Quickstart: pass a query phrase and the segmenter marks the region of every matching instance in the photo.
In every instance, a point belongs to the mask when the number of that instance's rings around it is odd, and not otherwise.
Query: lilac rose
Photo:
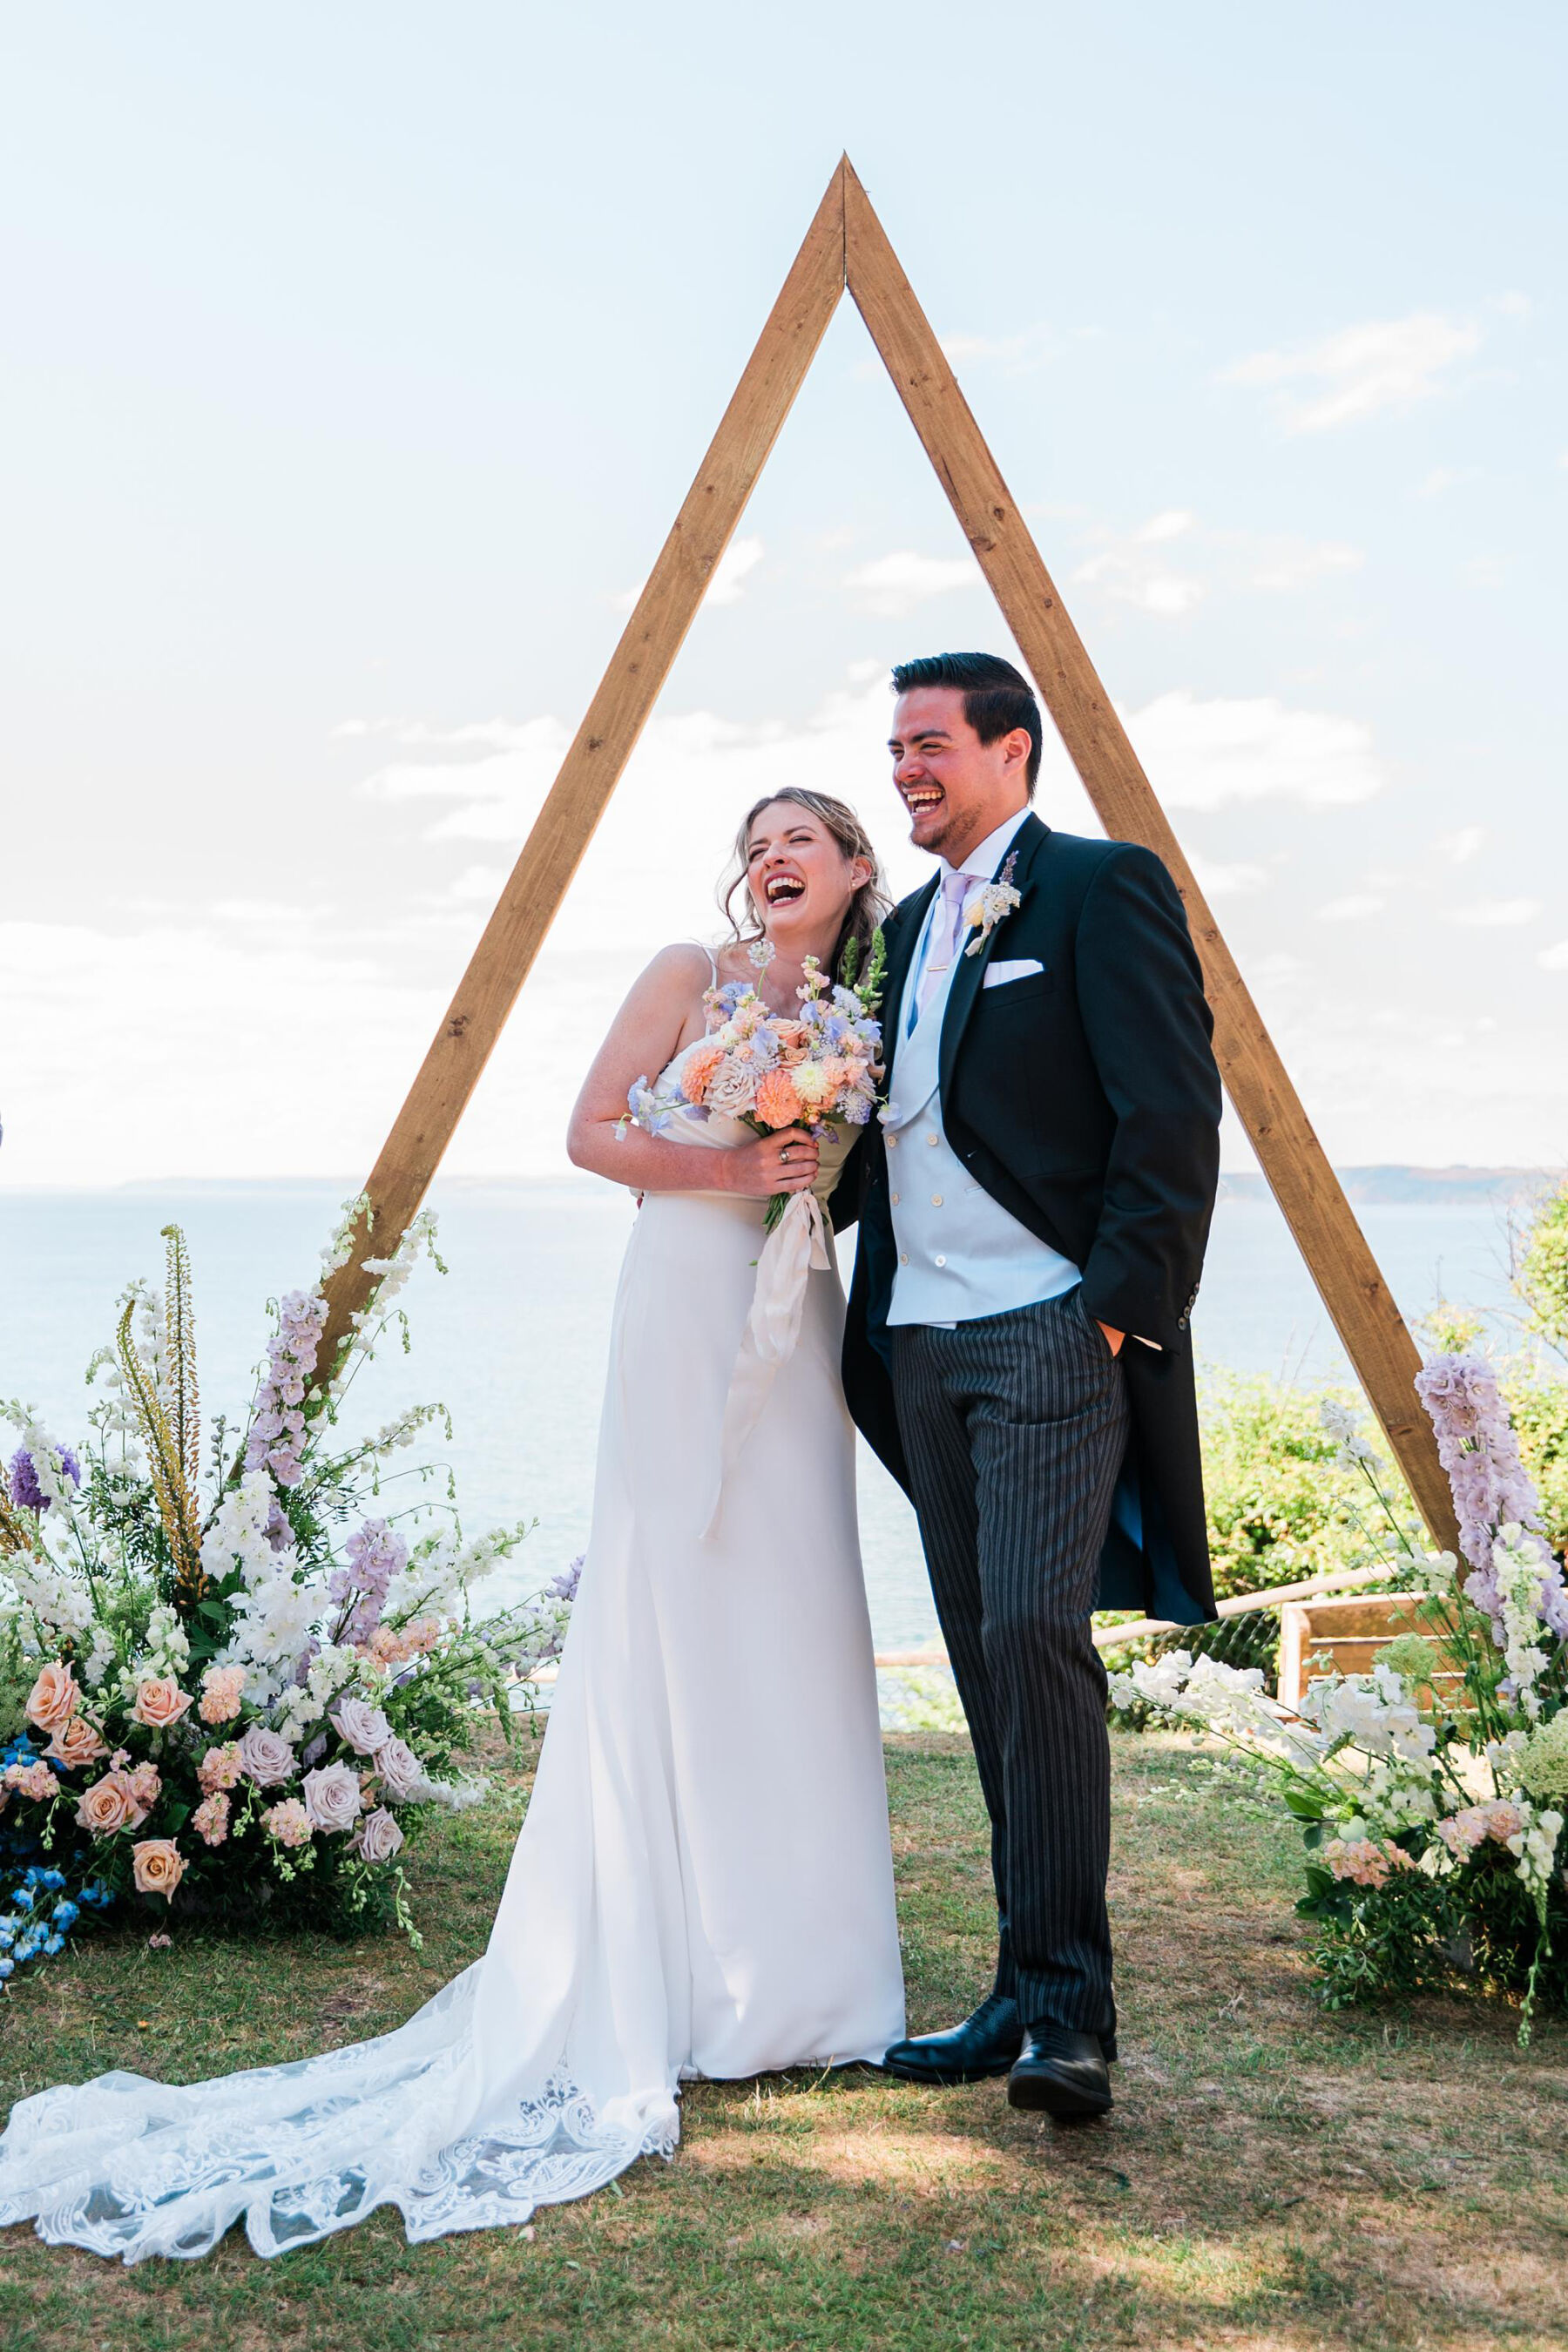
[[[384,1807],[378,1807],[363,1819],[354,1842],[355,1849],[367,1864],[377,1864],[391,1862],[402,1848],[404,1842],[403,1833],[394,1815]]]
[[[374,1763],[387,1791],[395,1799],[405,1801],[416,1798],[426,1784],[426,1777],[422,1764],[410,1748],[400,1738],[395,1736],[384,1740],[374,1752]]]
[[[361,1814],[361,1790],[357,1774],[342,1763],[333,1763],[308,1772],[301,1782],[301,1793],[311,1822],[320,1831],[347,1834],[357,1826]]]
[[[253,1724],[237,1744],[241,1770],[258,1787],[275,1786],[292,1778],[297,1768],[294,1749],[277,1734],[258,1724]]]
[[[330,1719],[344,1744],[363,1756],[371,1757],[392,1738],[390,1726],[384,1712],[361,1699],[344,1698]]]

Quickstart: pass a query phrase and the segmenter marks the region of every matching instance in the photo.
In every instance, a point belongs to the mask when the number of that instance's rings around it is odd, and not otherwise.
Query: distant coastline
[[[1393,1163],[1341,1167],[1335,1171],[1352,1202],[1412,1205],[1500,1202],[1528,1198],[1563,1179],[1563,1169],[1453,1165],[1438,1168]],[[361,1179],[342,1176],[170,1177],[127,1180],[116,1185],[0,1185],[0,1195],[42,1197],[89,1193],[132,1198],[179,1194],[216,1199],[251,1195],[310,1197],[327,1193],[338,1202],[356,1194]],[[604,1196],[602,1181],[565,1168],[557,1173],[439,1174],[435,1182],[441,1192],[484,1193],[578,1192],[586,1197]],[[1268,1183],[1259,1171],[1237,1170],[1221,1173],[1220,1197],[1247,1202],[1268,1199]]]
[[[1435,1204],[1494,1201],[1502,1203],[1530,1197],[1561,1179],[1563,1171],[1521,1168],[1487,1168],[1458,1165],[1438,1168],[1390,1164],[1339,1168],[1336,1172],[1349,1200],[1356,1203]],[[1258,1171],[1237,1171],[1222,1175],[1221,1195],[1239,1200],[1262,1200],[1269,1197],[1268,1181]]]

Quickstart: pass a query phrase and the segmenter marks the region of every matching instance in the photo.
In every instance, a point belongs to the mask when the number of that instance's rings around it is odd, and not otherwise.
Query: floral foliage
[[[472,1589],[517,1549],[524,1527],[466,1538],[454,1510],[416,1496],[394,1507],[392,1458],[440,1408],[406,1412],[372,1439],[348,1444],[337,1435],[341,1399],[386,1328],[387,1305],[432,1235],[421,1219],[392,1258],[372,1263],[379,1290],[329,1366],[317,1361],[327,1312],[321,1290],[283,1299],[240,1444],[216,1422],[203,1477],[190,1275],[182,1235],[169,1227],[165,1290],[134,1283],[122,1299],[115,1346],[93,1358],[85,1444],[64,1445],[20,1402],[3,1408],[22,1436],[0,1492],[0,1696],[21,1713],[0,1764],[0,1979],[24,1959],[54,1952],[81,1911],[120,1897],[152,1908],[256,1923],[263,1915],[342,1927],[394,1916],[413,1935],[401,1854],[430,1807],[459,1810],[483,1799],[486,1783],[454,1768],[487,1705],[511,1738],[524,1676],[560,1651],[575,1587],[571,1575],[524,1606],[479,1616]],[[363,1202],[354,1202],[323,1264],[340,1265]]]
[[[1522,2040],[1535,1997],[1568,1998],[1568,1886],[1563,1864],[1568,1789],[1568,1606],[1561,1566],[1542,1536],[1539,1507],[1490,1366],[1476,1356],[1448,1356],[1430,1362],[1417,1381],[1453,1486],[1466,1563],[1406,1546],[1404,1580],[1419,1590],[1422,1633],[1392,1644],[1369,1675],[1314,1681],[1294,1717],[1265,1695],[1262,1676],[1178,1650],[1111,1678],[1114,1697],[1200,1729],[1252,1759],[1304,1829],[1310,1856],[1302,1912],[1317,1924],[1317,1955],[1330,2001],[1433,1989],[1466,1961],[1486,1982],[1523,1995]],[[1375,1457],[1342,1417],[1334,1429],[1342,1454],[1376,1484]]]

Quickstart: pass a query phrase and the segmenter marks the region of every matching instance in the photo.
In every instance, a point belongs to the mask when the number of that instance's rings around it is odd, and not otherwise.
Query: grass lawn
[[[410,2251],[391,2211],[318,2248],[259,2264],[235,2232],[209,2262],[120,2267],[0,2232],[0,2343],[10,2352],[421,2352],[434,2347],[1561,2347],[1568,2338],[1568,2030],[1548,2020],[1521,2056],[1510,2013],[1483,2005],[1428,2005],[1409,2015],[1327,2016],[1313,2005],[1295,1918],[1296,1842],[1173,1738],[1118,1736],[1112,1913],[1118,1939],[1122,2058],[1111,2117],[1069,2130],[1013,2114],[998,2084],[929,2095],[864,2071],[690,2089],[677,2160],[646,2163],[584,2204],[543,2210],[531,2232],[491,2231]],[[292,2056],[388,2028],[482,1948],[524,1794],[519,1780],[505,1801],[448,1823],[417,1865],[426,1945],[222,1944],[185,1937],[170,1951],[148,1949],[144,1931],[94,1937],[0,2003],[0,2099],[117,2065],[179,2079]],[[920,1735],[888,1743],[911,2021],[916,2029],[951,2021],[986,1988],[991,1932],[983,1819],[965,1742]]]

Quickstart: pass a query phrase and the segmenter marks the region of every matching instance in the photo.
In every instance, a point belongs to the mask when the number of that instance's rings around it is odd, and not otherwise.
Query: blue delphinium
[[[0,1985],[11,1979],[18,1968],[37,1958],[56,1958],[65,1949],[66,1938],[85,1912],[103,1911],[114,1899],[112,1891],[95,1879],[71,1889],[65,1872],[39,1858],[43,1853],[37,1837],[0,1818]],[[0,1745],[0,1772],[10,1763],[30,1764],[38,1760],[38,1751],[25,1735]]]

